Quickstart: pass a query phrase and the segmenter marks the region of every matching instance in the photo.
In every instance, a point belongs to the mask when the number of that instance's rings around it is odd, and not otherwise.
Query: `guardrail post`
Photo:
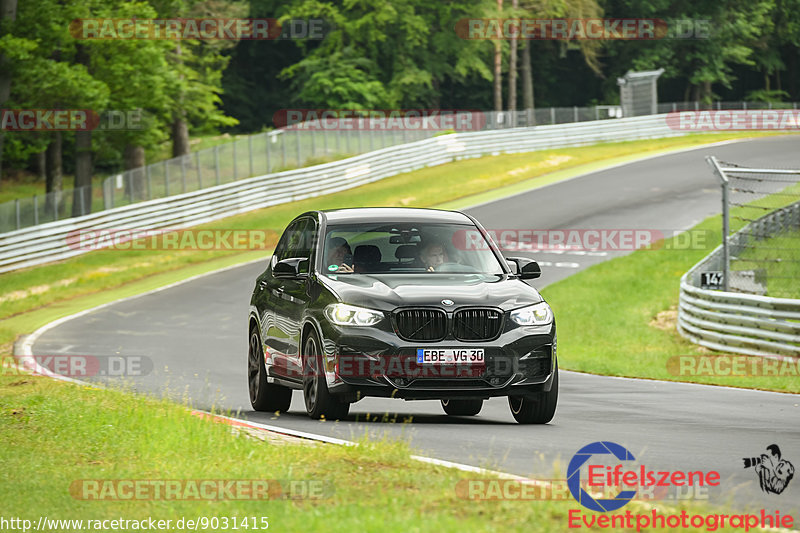
[[[214,148],[215,175],[217,186],[221,183],[220,171],[219,150],[219,145],[215,145]]]
[[[16,229],[19,230],[21,225],[20,208],[20,203],[19,199],[15,199],[15,213],[16,225]]]
[[[199,189],[203,189],[202,178],[202,173],[200,163],[200,153],[198,150],[195,154],[197,172],[198,184]]]
[[[722,170],[716,157],[712,156],[708,156],[706,160],[720,179],[722,191],[722,236],[723,266],[723,291],[729,292],[729,269],[730,265],[729,248],[729,207],[728,196],[729,192],[728,188],[729,182],[727,177]]]
[[[249,177],[252,177],[254,175],[253,160],[252,134],[248,137],[248,141],[249,163]]]

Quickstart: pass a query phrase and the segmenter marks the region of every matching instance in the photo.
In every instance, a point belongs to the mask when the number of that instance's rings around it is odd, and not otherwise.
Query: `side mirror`
[[[507,262],[515,264],[517,267],[515,274],[519,275],[520,279],[535,279],[541,277],[541,269],[537,262],[533,260],[521,257],[508,257],[510,258],[505,258]]]
[[[279,278],[296,278],[300,276],[300,264],[304,261],[308,261],[308,258],[301,257],[303,258],[288,258],[277,262],[273,268],[272,272],[274,277]]]

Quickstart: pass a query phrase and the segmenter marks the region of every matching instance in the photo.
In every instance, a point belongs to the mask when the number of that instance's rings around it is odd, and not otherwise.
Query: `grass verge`
[[[565,492],[560,501],[503,500],[491,501],[468,499],[456,491],[458,483],[490,476],[468,473],[411,460],[409,446],[403,442],[362,440],[357,446],[263,442],[232,433],[230,427],[193,417],[186,408],[164,401],[142,397],[133,403],[126,392],[73,385],[37,376],[0,376],[0,458],[6,483],[0,484],[4,518],[20,517],[37,524],[39,518],[97,520],[117,519],[132,520],[172,520],[170,531],[180,530],[173,525],[180,519],[254,517],[259,526],[264,516],[270,528],[285,531],[386,531],[387,527],[405,531],[555,531],[567,529],[568,512],[582,508]],[[96,481],[95,489],[115,480],[281,480],[285,492],[288,480],[323,485],[323,499],[279,499],[198,501],[155,499],[83,500],[83,480]],[[704,508],[686,501],[675,509],[702,514]],[[633,503],[627,509],[649,513],[649,507]],[[76,529],[62,525],[46,529],[64,531]],[[600,515],[584,510],[583,515],[595,519]],[[303,487],[295,486],[293,494],[301,496]],[[114,495],[99,489],[97,495]]]
[[[796,393],[800,393],[800,381],[797,374],[798,364],[784,366],[780,376],[706,376],[676,375],[679,369],[668,362],[671,357],[682,355],[707,355],[716,353],[692,343],[680,336],[676,329],[680,277],[721,243],[721,216],[713,216],[689,230],[688,234],[697,236],[690,241],[684,236],[674,237],[658,249],[642,250],[595,265],[543,289],[542,293],[554,309],[559,330],[559,363],[561,368],[603,375],[682,381]],[[738,229],[744,222],[732,222],[732,229]],[[771,200],[767,198],[759,202],[765,205]]]

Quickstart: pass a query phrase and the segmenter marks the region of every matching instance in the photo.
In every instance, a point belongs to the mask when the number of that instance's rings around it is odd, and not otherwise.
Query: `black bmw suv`
[[[312,418],[346,418],[350,404],[366,396],[441,400],[444,411],[451,415],[476,415],[488,397],[507,396],[514,419],[521,423],[548,423],[554,416],[558,395],[558,375],[555,320],[551,309],[536,290],[523,281],[540,276],[539,264],[526,258],[504,258],[484,228],[473,218],[460,212],[404,208],[361,208],[308,212],[296,217],[286,228],[265,271],[257,279],[250,303],[248,377],[252,408],[262,411],[288,411],[292,389],[302,389],[307,411]]]

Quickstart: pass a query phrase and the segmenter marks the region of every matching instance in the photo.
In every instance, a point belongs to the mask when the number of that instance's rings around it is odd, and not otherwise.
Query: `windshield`
[[[368,224],[338,225],[329,227],[325,239],[322,268],[324,273],[353,274],[404,273],[433,274],[442,273],[459,273],[499,275],[504,273],[502,268],[487,242],[475,226],[462,224],[415,223],[396,224]]]

